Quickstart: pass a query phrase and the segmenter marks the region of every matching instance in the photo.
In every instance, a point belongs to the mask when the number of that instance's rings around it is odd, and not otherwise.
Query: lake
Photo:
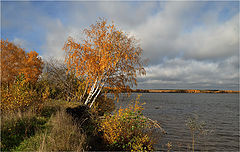
[[[239,151],[239,94],[209,94],[171,93],[143,93],[140,99],[141,102],[147,102],[144,106],[144,115],[150,118],[159,122],[167,134],[159,140],[159,144],[156,145],[157,150],[164,150],[163,145],[165,145],[168,141],[172,143],[172,147],[174,151],[185,151],[190,149],[192,139],[191,134],[189,129],[186,125],[186,122],[189,117],[198,117],[198,122],[204,121],[206,124],[206,129],[211,131],[206,135],[196,136],[195,147],[195,151]],[[127,94],[121,94],[120,99],[121,100],[117,103],[117,107],[121,106],[124,107],[133,99],[137,98],[137,93],[133,93],[130,97],[127,97]]]

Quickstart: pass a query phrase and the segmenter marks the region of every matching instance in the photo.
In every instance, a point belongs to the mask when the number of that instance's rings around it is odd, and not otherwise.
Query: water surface
[[[161,139],[159,139],[159,144],[155,146],[159,150],[163,150],[162,146],[169,141],[172,143],[174,151],[182,151],[189,150],[189,146],[191,146],[191,135],[189,130],[186,125],[186,121],[189,117],[193,117],[198,116],[198,121],[203,121],[207,124],[206,129],[213,130],[209,135],[196,137],[196,145],[195,150],[208,151],[239,151],[239,94],[208,94],[170,93],[143,93],[140,100],[142,102],[146,102],[143,113],[150,118],[158,121],[168,134]],[[117,104],[117,107],[121,106],[124,107],[129,103],[129,101],[137,97],[137,93],[133,93],[129,98],[126,94],[121,94],[120,100]]]

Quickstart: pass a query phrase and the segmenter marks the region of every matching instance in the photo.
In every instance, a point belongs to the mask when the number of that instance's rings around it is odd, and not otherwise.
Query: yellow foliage
[[[20,75],[15,82],[8,87],[1,87],[1,111],[6,112],[4,111],[9,111],[24,110],[28,107],[35,101],[37,100],[37,94],[35,90],[30,89],[29,84],[22,74]]]
[[[45,100],[49,98],[50,94],[50,87],[48,86],[47,85],[43,93],[42,92],[42,96],[43,100]]]
[[[109,144],[111,150],[119,150],[144,151],[148,151],[153,150],[154,139],[153,138],[151,134],[152,132],[152,125],[142,114],[143,107],[141,106],[144,104],[140,104],[139,101],[134,102],[136,103],[131,104],[126,108],[125,109],[121,108],[112,115],[107,115],[104,117],[106,118],[101,121],[100,125],[100,129],[103,133],[103,137],[105,141]]]

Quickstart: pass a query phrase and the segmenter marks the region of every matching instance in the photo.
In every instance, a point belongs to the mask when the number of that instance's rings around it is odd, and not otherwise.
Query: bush
[[[101,121],[100,125],[100,129],[103,133],[103,138],[108,145],[109,149],[112,150],[143,151],[149,151],[153,150],[153,146],[156,141],[156,139],[153,135],[153,130],[155,127],[147,118],[142,115],[142,111],[143,109],[142,104],[140,104],[137,100],[134,105],[134,103],[130,104],[128,108],[123,109],[121,108],[116,112],[112,115],[109,114],[104,116],[106,117]]]
[[[33,136],[30,136],[32,137],[26,139],[22,142],[21,142],[19,146],[14,149],[13,151],[38,151],[40,148],[41,142],[42,144],[44,137],[45,139],[45,134],[43,133],[38,133]]]
[[[25,110],[34,102],[40,101],[37,94],[35,90],[31,89],[29,82],[27,82],[23,75],[20,75],[16,80],[14,83],[7,87],[1,87],[1,110],[2,112],[15,111],[21,110],[21,111]]]
[[[98,124],[97,124],[99,116],[95,113],[93,114],[91,109],[86,105],[79,105],[79,106],[71,108],[67,108],[66,111],[66,113],[70,115],[73,119],[76,124],[81,128],[86,135],[86,142],[87,146],[85,150],[94,151],[105,150],[106,148],[101,135],[99,133],[97,127],[98,129]]]

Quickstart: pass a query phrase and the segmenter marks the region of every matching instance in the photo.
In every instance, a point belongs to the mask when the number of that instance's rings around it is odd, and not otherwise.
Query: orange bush
[[[100,129],[103,133],[103,137],[106,143],[108,143],[111,150],[121,150],[142,151],[148,151],[153,150],[153,144],[155,143],[155,139],[152,135],[152,130],[154,126],[149,122],[147,118],[142,115],[142,111],[143,109],[142,104],[139,103],[139,101],[136,101],[135,104],[130,104],[129,107],[125,108],[126,109],[121,108],[116,112],[112,115],[107,115],[104,117],[106,118],[101,121],[100,125]]]

